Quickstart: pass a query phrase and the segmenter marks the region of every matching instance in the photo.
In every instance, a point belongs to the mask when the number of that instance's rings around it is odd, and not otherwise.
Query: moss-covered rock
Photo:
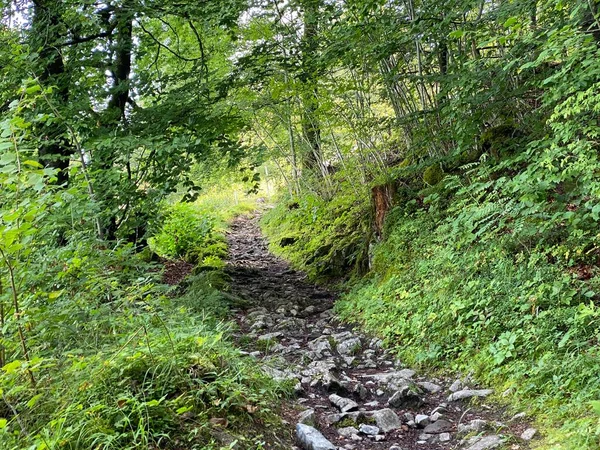
[[[439,164],[435,164],[426,168],[423,174],[423,180],[428,186],[433,186],[439,183],[444,177],[444,172]]]
[[[495,158],[501,158],[514,153],[518,147],[517,139],[522,136],[522,133],[513,125],[509,123],[504,124],[488,128],[482,134],[480,138],[481,150],[488,153]]]

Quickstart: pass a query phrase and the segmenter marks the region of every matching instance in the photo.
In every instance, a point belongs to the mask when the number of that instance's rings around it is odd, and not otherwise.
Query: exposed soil
[[[518,437],[528,425],[521,419],[510,420],[498,406],[488,403],[484,396],[451,402],[448,398],[456,389],[480,389],[468,380],[448,380],[431,378],[406,368],[381,346],[381,342],[337,320],[332,310],[336,295],[324,287],[310,283],[302,272],[291,269],[286,262],[270,253],[258,226],[258,215],[238,217],[232,224],[228,236],[230,252],[227,271],[231,278],[231,292],[249,302],[249,309],[234,311],[242,333],[237,336],[239,342],[274,378],[286,380],[296,385],[297,399],[283,406],[286,428],[275,433],[285,448],[296,448],[302,446],[296,439],[295,427],[302,412],[311,408],[315,414],[304,423],[314,426],[334,445],[339,449],[432,450],[470,448],[480,442],[481,449],[492,448],[527,449],[528,443]],[[361,424],[381,427],[371,414],[384,409],[392,410],[398,420],[394,428],[371,435],[359,431]],[[357,405],[350,408],[350,414],[340,415],[340,409],[329,400],[332,394],[354,401]],[[424,429],[426,422],[442,424],[438,430]],[[496,438],[504,443],[487,447],[482,437],[493,443]],[[429,416],[422,424],[415,423],[418,414]],[[338,429],[352,426],[357,430],[347,429],[347,436],[341,436]],[[461,428],[478,423],[477,429],[465,430]],[[476,418],[486,422],[473,422]]]

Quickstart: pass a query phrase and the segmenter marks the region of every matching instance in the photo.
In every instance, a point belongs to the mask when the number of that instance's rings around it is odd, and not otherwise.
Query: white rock
[[[359,431],[354,427],[344,427],[337,430],[339,435],[343,437],[350,437],[354,434],[357,434]]]
[[[532,440],[535,435],[536,435],[537,431],[535,428],[528,428],[520,436],[522,440],[528,441]]]
[[[492,436],[487,436],[477,440],[468,447],[467,450],[487,450],[496,448],[503,444],[504,440],[503,438],[497,435],[490,435]]]
[[[441,391],[442,387],[436,384],[429,382],[418,382],[417,385],[418,385],[427,391],[431,393],[436,393]]]
[[[415,423],[419,426],[425,428],[430,422],[429,416],[421,414],[417,414],[415,418]]]
[[[451,436],[449,432],[448,434],[447,432],[445,433],[441,433],[439,436],[439,441],[442,442],[448,442],[451,440]]]
[[[459,424],[458,429],[458,434],[467,434],[473,432],[480,432],[484,430],[487,426],[487,421],[480,419],[473,419],[467,424]]]
[[[298,417],[298,422],[302,424],[313,426],[315,425],[315,412],[313,409],[309,409],[300,413]]]
[[[456,392],[463,389],[464,385],[462,381],[461,380],[457,380],[453,382],[449,389],[452,392]]]
[[[359,427],[359,432],[360,432],[366,435],[374,436],[378,434],[379,434],[380,429],[376,426],[361,424]]]
[[[336,447],[322,435],[319,431],[312,427],[304,424],[296,424],[296,433],[298,441],[303,449],[308,450],[336,450]]]
[[[448,401],[453,402],[451,401],[456,401],[474,397],[485,397],[492,394],[493,390],[489,389],[475,390],[467,389],[457,391],[453,393],[448,397]]]

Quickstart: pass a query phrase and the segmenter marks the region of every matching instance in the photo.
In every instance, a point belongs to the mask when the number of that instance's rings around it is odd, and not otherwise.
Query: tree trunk
[[[54,86],[55,90],[53,94],[46,97],[53,103],[53,107],[60,111],[69,103],[69,78],[60,49],[61,33],[61,1],[38,0],[34,3],[30,41],[33,49],[39,52],[39,71],[38,76],[43,88]],[[41,164],[57,170],[57,184],[68,184],[68,169],[71,155],[74,150],[70,144],[67,135],[68,130],[65,124],[58,119],[39,126],[37,132],[41,141],[38,152]]]
[[[301,45],[302,51],[302,66],[301,79],[303,86],[302,100],[303,108],[301,123],[304,136],[308,148],[303,154],[302,163],[304,168],[312,172],[317,172],[320,168],[322,157],[320,124],[317,115],[318,105],[317,66],[316,62],[318,45],[319,8],[322,0],[304,0],[302,4],[304,11],[304,32]]]

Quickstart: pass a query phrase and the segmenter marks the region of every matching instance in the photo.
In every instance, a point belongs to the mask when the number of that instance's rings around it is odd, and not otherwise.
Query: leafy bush
[[[197,208],[192,204],[180,203],[171,207],[167,213],[163,224],[159,232],[151,239],[150,243],[156,253],[163,257],[170,258],[183,258],[189,261],[197,261],[199,257],[203,252],[203,248],[214,243],[213,229],[215,224],[215,218],[204,214],[200,214]]]

